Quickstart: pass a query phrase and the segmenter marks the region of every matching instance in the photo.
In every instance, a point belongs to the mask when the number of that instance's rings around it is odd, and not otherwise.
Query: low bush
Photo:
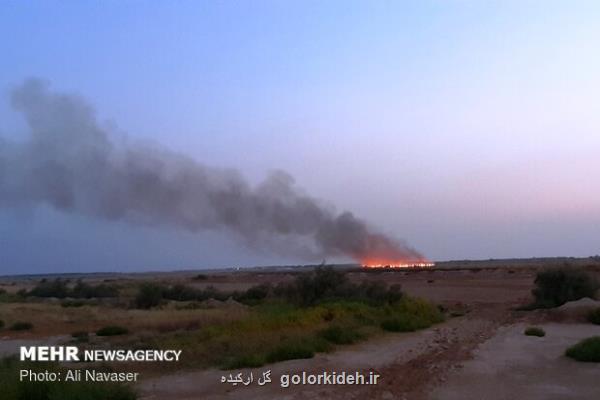
[[[393,285],[389,287],[384,283],[379,281],[368,281],[356,284],[349,281],[345,273],[328,266],[319,266],[313,272],[300,275],[292,283],[281,284],[274,288],[273,292],[275,296],[283,298],[290,302],[303,306],[310,306],[329,301],[344,300],[354,300],[376,305],[398,302],[402,297],[401,285]]]
[[[384,330],[392,332],[411,332],[419,329],[418,324],[416,320],[408,316],[402,315],[394,317],[383,320],[380,327]]]
[[[438,307],[425,300],[413,298],[405,298],[396,304],[385,306],[386,315],[380,323],[380,327],[384,330],[394,332],[408,332],[427,328],[436,323],[442,322],[444,318]]]
[[[71,290],[68,280],[56,279],[51,281],[44,279],[39,282],[35,287],[28,292],[24,292],[27,296],[48,298],[46,297],[65,298],[69,297],[82,299],[116,297],[117,297],[119,293],[117,287],[107,284],[91,285],[79,280]]]
[[[136,307],[142,309],[148,309],[160,305],[162,301],[163,297],[163,288],[159,285],[151,283],[145,283],[140,286],[138,293],[135,298],[134,301]]]
[[[93,298],[106,298],[117,297],[119,293],[117,286],[109,285],[104,283],[97,285],[90,285],[83,282],[79,280],[70,292],[69,297],[90,299]]]
[[[33,329],[33,324],[29,322],[25,322],[19,321],[20,322],[16,322],[11,325],[10,329],[14,331],[22,331],[29,330]]]
[[[299,343],[289,343],[280,345],[267,354],[267,361],[271,363],[281,361],[294,360],[308,358],[313,358],[315,355],[315,349],[305,343],[297,342]]]
[[[585,297],[589,297],[593,298],[600,285],[591,275],[582,270],[567,266],[562,267],[551,268],[538,272],[535,281],[536,286],[532,292],[535,299],[534,308],[548,308],[557,307],[569,301],[578,300]]]
[[[5,325],[4,321],[2,320],[0,320],[0,329],[2,329]]]
[[[590,311],[587,317],[588,321],[594,324],[599,325],[600,325],[600,308],[593,309],[595,310]]]
[[[27,293],[28,296],[41,297],[48,297],[65,298],[69,296],[69,291],[68,282],[64,280],[57,279],[50,281],[44,279],[36,286]]]
[[[243,293],[227,292],[218,290],[213,286],[208,286],[204,289],[200,289],[180,284],[168,286],[148,282],[141,285],[135,298],[134,302],[135,308],[146,309],[155,307],[161,304],[163,300],[182,301],[204,301],[210,299],[214,299],[224,301],[231,297],[238,298],[242,297],[250,299],[262,299],[259,289],[252,288]]]
[[[272,286],[269,284],[262,284],[251,287],[247,291],[240,294],[236,294],[233,296],[235,300],[248,305],[256,304],[260,302],[266,298],[270,294],[272,290]]]
[[[320,336],[326,340],[332,343],[337,344],[351,344],[359,341],[364,338],[364,335],[362,334],[356,329],[349,327],[344,327],[337,325],[331,326],[325,329],[320,332]]]
[[[566,350],[565,355],[578,361],[585,362],[600,362],[600,336],[595,336],[583,340],[571,347]]]
[[[79,300],[63,300],[61,303],[61,307],[66,308],[75,308],[83,306],[87,304],[83,301]]]
[[[545,332],[544,330],[538,327],[528,327],[524,332],[525,335],[530,336],[540,337],[544,337],[546,333]]]
[[[140,287],[134,301],[134,306],[143,309],[148,309],[160,305],[163,300],[200,302],[210,299],[224,301],[230,298],[247,305],[256,305],[262,303],[267,299],[283,301],[306,307],[313,306],[321,303],[342,300],[358,301],[375,305],[390,304],[400,301],[403,296],[400,285],[393,285],[389,287],[384,283],[378,281],[364,282],[357,284],[352,283],[347,279],[346,274],[331,267],[320,266],[310,273],[304,273],[297,277],[293,282],[280,284],[275,287],[269,284],[261,284],[254,286],[243,292],[231,292],[219,290],[212,286],[201,289],[181,284],[168,286],[152,283],[144,283]]]
[[[98,330],[96,333],[97,336],[111,336],[124,335],[129,333],[129,329],[119,326],[107,326]]]

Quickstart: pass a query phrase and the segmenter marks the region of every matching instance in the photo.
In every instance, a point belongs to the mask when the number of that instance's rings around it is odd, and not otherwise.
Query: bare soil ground
[[[525,324],[521,323],[502,328],[495,336],[478,347],[472,360],[468,361],[461,370],[449,373],[445,384],[436,388],[429,397],[433,400],[464,400],[487,399],[491,400],[512,399],[545,400],[591,400],[598,399],[600,388],[598,381],[600,374],[600,363],[580,363],[565,357],[564,352],[566,348],[582,339],[600,334],[600,326],[589,324],[567,324],[549,323],[540,325],[546,332],[546,336],[542,338],[524,335]]]

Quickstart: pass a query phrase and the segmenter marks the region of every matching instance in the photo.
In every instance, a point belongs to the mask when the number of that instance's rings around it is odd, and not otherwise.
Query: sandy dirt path
[[[600,363],[579,363],[564,356],[565,349],[582,339],[600,334],[600,326],[589,324],[564,324],[550,323],[540,325],[546,332],[546,336],[541,338],[523,335],[526,324],[518,324],[503,328],[490,340],[481,345],[475,352],[473,360],[466,363],[462,370],[449,374],[448,381],[434,390],[430,395],[430,400],[512,400],[516,399],[537,400],[596,400],[600,398]]]

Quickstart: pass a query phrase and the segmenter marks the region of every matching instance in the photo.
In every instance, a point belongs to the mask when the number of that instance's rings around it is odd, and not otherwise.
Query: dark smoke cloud
[[[0,139],[0,206],[45,204],[65,212],[148,225],[170,225],[192,231],[216,229],[227,229],[250,246],[309,258],[344,255],[359,260],[372,256],[394,260],[419,260],[421,255],[406,245],[370,230],[365,223],[348,212],[338,214],[297,189],[291,176],[283,172],[274,173],[256,187],[250,186],[236,170],[207,167],[185,156],[155,146],[116,142],[98,122],[93,109],[82,99],[76,96],[50,92],[44,82],[31,79],[12,90],[11,101],[13,108],[22,113],[30,129],[30,136],[23,142],[13,143]]]

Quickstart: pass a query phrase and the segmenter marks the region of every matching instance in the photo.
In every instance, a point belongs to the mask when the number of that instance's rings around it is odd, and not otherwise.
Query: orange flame
[[[367,259],[361,261],[363,268],[427,268],[435,266],[436,264],[428,260],[393,260],[371,259]]]

